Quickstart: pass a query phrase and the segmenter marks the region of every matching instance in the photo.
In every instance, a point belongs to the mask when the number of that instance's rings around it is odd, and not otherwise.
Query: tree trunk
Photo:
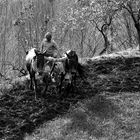
[[[114,27],[110,26],[108,32],[108,44],[109,48],[108,46],[109,50],[109,53],[113,53],[111,52],[115,51],[115,47],[113,46],[115,46],[113,40],[113,34],[114,36],[113,29],[113,28]]]
[[[129,45],[132,49],[133,48],[132,41],[132,32],[131,29],[132,31],[131,26],[130,22],[131,24],[130,20],[131,20],[125,12],[124,11],[123,16],[125,21],[125,25],[127,30],[129,41]]]
[[[28,22],[29,22],[29,30],[30,42],[29,40],[30,44],[30,48],[33,48],[32,35],[32,27],[30,19]]]
[[[138,39],[139,49],[140,51],[140,24],[139,23],[135,23],[135,25],[138,35]]]
[[[103,50],[98,54],[101,55],[107,52],[108,47],[110,44],[110,43],[107,37],[104,33],[102,33],[104,40],[104,46]]]
[[[2,62],[2,66],[3,74],[5,75],[6,74],[5,70],[5,66],[6,52],[6,40],[7,26],[7,20],[8,6],[8,1],[6,1],[5,14],[4,29],[5,27],[4,31],[3,42],[3,51]]]
[[[80,53],[81,57],[83,57],[84,51],[84,45],[85,33],[83,29],[81,31],[81,35],[80,48]]]

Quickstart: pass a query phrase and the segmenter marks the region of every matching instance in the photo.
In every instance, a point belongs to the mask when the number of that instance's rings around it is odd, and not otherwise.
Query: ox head
[[[65,53],[67,57],[66,61],[65,62],[65,73],[66,71],[65,79],[69,82],[67,83],[71,83],[74,76],[76,75],[78,63],[78,57],[75,51],[71,50],[69,51],[68,51]]]
[[[35,54],[37,54],[33,57],[36,67],[36,71],[40,74],[38,75],[42,75],[42,74],[44,71],[44,53],[39,52],[41,51],[35,50]]]
[[[76,73],[77,69],[78,61],[78,57],[75,51],[69,50],[71,51],[69,51],[65,53],[67,57],[66,62],[66,69],[68,70],[65,70],[71,73]]]

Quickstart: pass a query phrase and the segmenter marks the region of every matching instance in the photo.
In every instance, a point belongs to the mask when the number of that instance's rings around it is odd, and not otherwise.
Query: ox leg
[[[33,90],[33,77],[31,73],[30,74],[30,89]]]
[[[75,72],[74,79],[74,86],[76,86],[76,74]]]
[[[62,83],[63,82],[65,75],[62,73],[61,73],[60,78],[60,83],[58,87],[59,92],[61,95]]]
[[[70,92],[73,92],[74,90],[74,88],[76,84],[76,74],[74,73],[72,73],[70,81],[67,83],[66,87],[65,91],[66,89],[67,96],[69,96]]]
[[[67,97],[69,95],[72,85],[72,83],[68,83],[68,85],[66,87]]]
[[[35,73],[33,73],[33,77],[34,85],[35,96],[35,100],[36,100],[37,92],[37,82],[35,77]]]
[[[43,82],[45,85],[44,90],[43,88],[42,96],[45,96],[45,94],[48,88],[48,83],[49,85],[50,80],[49,76],[45,73],[43,76]]]
[[[74,90],[74,88],[76,85],[76,73],[75,73],[72,78],[72,90]]]
[[[69,87],[69,89],[68,96],[70,92],[73,92],[73,94],[69,96],[72,96],[74,94],[76,85],[76,74],[75,72],[72,76],[71,84],[70,82],[68,89]]]
[[[45,83],[45,88],[43,89],[42,96],[45,96],[45,94],[48,88],[48,83]]]

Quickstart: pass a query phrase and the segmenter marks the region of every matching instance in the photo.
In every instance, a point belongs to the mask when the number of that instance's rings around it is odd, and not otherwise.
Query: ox
[[[51,57],[50,59],[48,58],[50,57],[46,58],[44,53],[42,53],[35,48],[33,48],[29,50],[26,54],[26,67],[29,73],[30,77],[30,89],[35,90],[35,98],[36,100],[37,85],[36,76],[35,78],[36,74],[37,74],[43,77],[43,82],[45,83],[45,87],[43,91],[43,93],[47,90],[48,84],[49,83],[51,79],[50,77],[51,73],[49,74],[45,73],[44,71],[45,61],[50,60],[51,61]],[[33,87],[34,84],[34,89]]]

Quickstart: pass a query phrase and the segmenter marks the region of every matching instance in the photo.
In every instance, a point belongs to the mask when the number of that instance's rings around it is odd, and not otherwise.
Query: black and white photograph
[[[140,0],[0,0],[0,140],[140,140]]]

